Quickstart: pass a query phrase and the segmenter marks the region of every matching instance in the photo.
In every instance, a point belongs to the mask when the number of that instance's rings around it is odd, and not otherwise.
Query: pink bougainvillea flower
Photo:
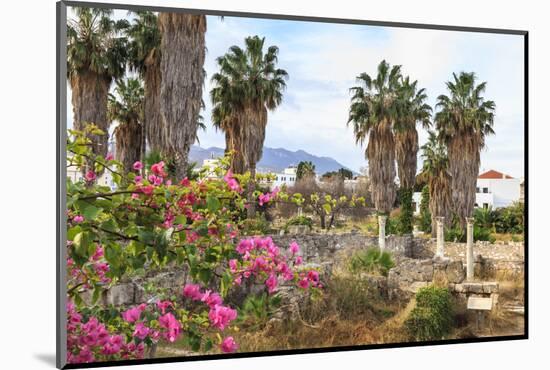
[[[88,170],[84,176],[86,181],[90,182],[94,181],[97,177],[97,176],[94,171],[90,170]]]
[[[138,322],[135,327],[135,329],[133,333],[133,336],[138,338],[139,339],[143,340],[149,335],[150,329],[143,324],[145,323],[139,322]]]
[[[300,288],[307,289],[309,286],[309,282],[307,278],[303,278],[298,281],[298,285]]]
[[[180,333],[181,326],[177,319],[176,319],[172,313],[167,313],[164,315],[160,316],[158,320],[160,327],[165,329],[167,331],[162,334],[164,338],[170,342],[174,342],[178,337]]]
[[[238,275],[234,280],[234,283],[239,286],[241,285],[242,281],[242,275]]]
[[[212,307],[218,305],[222,305],[223,301],[222,297],[217,293],[213,292],[210,291],[212,290],[207,290],[202,296],[201,301],[206,303],[209,307]]]
[[[189,243],[193,243],[200,238],[197,232],[189,230],[186,230],[186,241]]]
[[[186,297],[196,301],[201,300],[203,295],[200,290],[200,286],[197,284],[186,284],[183,289],[183,295]]]
[[[138,161],[136,161],[133,165],[133,169],[137,171],[141,170],[142,168],[143,170],[143,166],[142,162]]]
[[[164,170],[165,163],[162,161],[152,165],[151,167],[151,171],[156,175],[162,177],[166,177],[167,175],[167,174]]]
[[[135,176],[134,180],[135,184],[140,185],[141,185],[143,178],[141,175],[136,175],[138,176]]]
[[[97,244],[96,249],[94,253],[91,257],[91,258],[93,261],[97,261],[101,259],[104,255],[104,251],[103,247],[99,244]]]
[[[238,348],[238,346],[234,340],[235,339],[231,336],[229,336],[224,339],[221,344],[221,348],[222,352],[226,353],[230,353],[235,352]]]
[[[271,274],[267,280],[265,282],[266,287],[268,288],[268,291],[271,295],[271,293],[275,292],[275,291],[277,287],[277,279],[275,275],[273,274]]]
[[[233,259],[229,260],[229,263],[230,271],[234,273],[235,271],[236,273],[237,267],[237,261],[236,259]]]
[[[131,308],[127,310],[122,313],[122,316],[124,320],[130,323],[136,322],[140,318],[141,314],[145,309],[146,306],[143,303],[142,305],[132,308]]]
[[[290,243],[289,249],[292,254],[294,254],[298,253],[300,248],[298,244],[294,241]]]
[[[84,221],[84,217],[81,215],[77,215],[73,217],[73,222],[78,224],[79,223],[80,223]]]
[[[303,263],[303,259],[302,256],[297,256],[295,259],[295,265],[301,265]]]
[[[228,170],[225,176],[224,175],[224,180],[226,183],[230,190],[237,192],[241,192],[242,190],[238,182],[233,176],[233,174],[231,170]]]
[[[154,189],[155,188],[151,185],[147,185],[140,188],[140,189],[143,193],[147,195],[151,195],[153,193]]]
[[[237,318],[237,311],[228,307],[220,305],[216,305],[210,308],[209,315],[209,319],[212,326],[217,328],[223,331],[230,322]]]
[[[307,277],[308,279],[313,282],[316,283],[319,281],[319,273],[315,270],[310,270],[309,272],[308,270]]]
[[[114,157],[113,153],[109,153],[105,156],[105,160],[108,161],[110,161],[114,159]]]
[[[270,194],[266,193],[264,194],[260,194],[258,199],[259,201],[259,205],[262,206],[267,203],[271,200]]]
[[[157,306],[161,311],[162,314],[165,314],[167,309],[170,307],[172,307],[173,309],[174,306],[172,302],[167,300],[165,301],[160,301],[160,300],[156,302]]]
[[[183,187],[188,187],[190,185],[190,181],[186,176],[185,178],[181,180],[180,185],[185,186]]]

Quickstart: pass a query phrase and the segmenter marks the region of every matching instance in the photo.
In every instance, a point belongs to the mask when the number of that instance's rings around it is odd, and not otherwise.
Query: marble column
[[[467,232],[466,255],[466,269],[467,273],[466,276],[467,280],[473,280],[474,276],[474,255],[473,251],[474,241],[474,217],[466,217],[467,225]]]
[[[386,240],[385,235],[385,231],[387,216],[383,215],[379,215],[378,217],[379,225],[379,243],[378,243],[380,251],[383,251],[385,248],[385,242]]]
[[[444,217],[436,217],[436,232],[437,244],[435,257],[443,259],[445,257],[444,254]]]

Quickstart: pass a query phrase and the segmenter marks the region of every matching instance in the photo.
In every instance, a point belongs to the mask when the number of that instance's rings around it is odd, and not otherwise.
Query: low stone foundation
[[[435,281],[448,283],[450,288],[458,294],[476,294],[475,289],[479,290],[477,283],[465,283],[465,263],[466,243],[445,243],[445,260],[434,260],[435,241],[427,239],[391,235],[386,238],[386,250],[393,254],[396,266],[389,271],[388,277],[377,277],[373,283],[380,292],[389,296],[400,294],[413,294],[420,288],[428,285]],[[307,265],[321,269],[323,279],[329,279],[335,266],[341,264],[356,251],[378,246],[378,238],[355,232],[338,234],[314,233],[286,235],[272,235],[274,242],[283,249],[287,248],[292,241],[296,241],[301,247],[301,253]],[[106,305],[125,306],[143,303],[154,298],[146,292],[146,286],[150,284],[165,289],[170,294],[181,296],[181,288],[190,281],[186,269],[173,267],[158,271],[148,272],[146,276],[137,277],[119,283],[104,293],[100,300],[100,304]],[[492,279],[500,273],[513,274],[523,274],[524,270],[523,244],[506,245],[498,244],[476,243],[474,247],[475,262],[474,266],[476,279]],[[247,291],[236,291],[231,299],[237,302],[246,295]],[[490,284],[480,289],[492,289]],[[285,288],[288,295],[293,290]],[[84,297],[87,301],[91,297]]]

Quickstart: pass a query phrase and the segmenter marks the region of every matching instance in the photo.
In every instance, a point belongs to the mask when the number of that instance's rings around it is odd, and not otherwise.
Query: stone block
[[[499,286],[497,282],[484,282],[483,285],[483,292],[488,294],[497,293],[498,293],[499,289]]]
[[[134,299],[135,295],[135,285],[132,283],[122,283],[124,284],[119,284],[112,287],[106,292],[105,299],[105,304],[107,305],[122,306],[131,305],[135,303]]]
[[[465,278],[466,273],[464,267],[462,263],[462,261],[452,261],[447,264],[446,269],[446,274],[447,280],[451,283],[461,283]]]
[[[466,293],[475,293],[479,294],[483,293],[483,285],[482,283],[472,282],[462,283],[465,294]]]

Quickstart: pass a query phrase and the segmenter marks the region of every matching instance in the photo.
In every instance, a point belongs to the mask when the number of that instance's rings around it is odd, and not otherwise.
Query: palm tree
[[[146,139],[152,151],[161,152],[166,146],[166,130],[161,121],[160,114],[160,90],[161,84],[160,63],[161,57],[160,52],[161,34],[159,29],[157,16],[153,12],[147,11],[139,11],[134,13],[134,17],[130,26],[126,29],[125,33],[128,38],[128,59],[130,70],[138,73],[144,82],[145,97],[144,98],[144,121],[143,150],[145,150],[145,139]]]
[[[189,151],[196,138],[201,106],[202,92],[205,74],[203,67],[205,59],[205,47],[206,17],[202,15],[195,15],[180,13],[159,13],[158,20],[161,37],[160,52],[161,56],[160,67],[160,101],[159,105],[161,119],[166,131],[166,154],[172,157],[175,165],[175,178],[180,179],[185,176]]]
[[[475,202],[476,186],[476,180],[479,172],[480,160],[480,151],[485,145],[485,139],[487,135],[494,134],[493,127],[495,103],[489,100],[485,100],[483,96],[486,86],[486,81],[476,85],[476,77],[474,73],[461,72],[458,76],[453,73],[453,80],[446,83],[449,95],[439,95],[436,107],[438,111],[435,116],[436,127],[439,133],[440,139],[447,147],[449,159],[449,168],[452,181],[451,187],[453,211],[461,226],[464,226],[466,217],[472,217]]]
[[[429,138],[426,144],[421,147],[422,151],[423,165],[421,176],[427,180],[429,192],[429,207],[431,215],[432,235],[436,234],[436,217],[445,217],[446,224],[449,225],[450,221],[449,215],[451,211],[451,176],[449,172],[449,161],[445,145],[439,141],[436,133],[429,131]]]
[[[311,178],[315,176],[315,165],[310,161],[300,161],[298,165],[296,171],[296,180],[301,180]]]
[[[110,121],[117,121],[119,125],[115,128],[114,133],[116,140],[116,147],[115,151],[116,159],[122,163],[126,173],[132,171],[132,167],[135,162],[144,159],[143,141],[144,93],[144,89],[140,80],[132,78],[125,80],[120,80],[116,82],[115,92],[118,96],[111,94],[109,96],[109,106],[108,113]]]
[[[395,121],[394,134],[398,175],[400,182],[400,201],[401,205],[400,228],[402,233],[411,233],[413,214],[412,203],[413,189],[416,181],[418,145],[418,133],[415,125],[420,122],[424,128],[428,128],[430,124],[430,118],[432,109],[429,105],[425,103],[427,96],[424,89],[417,89],[417,81],[411,82],[408,76],[402,80],[400,88],[400,107],[399,118]]]
[[[82,130],[89,124],[94,124],[103,131],[104,135],[90,134],[92,153],[99,156],[106,156],[108,148],[108,136],[109,122],[107,118],[108,93],[113,80],[122,76],[125,72],[126,56],[126,38],[119,35],[120,31],[127,25],[126,21],[113,21],[110,17],[113,10],[94,8],[78,8],[74,8],[77,17],[68,21],[67,30],[67,72],[72,94],[73,116],[73,127],[78,130]],[[83,170],[94,169],[94,163],[90,159]]]
[[[373,79],[366,73],[360,74],[357,78],[358,85],[350,89],[353,94],[349,114],[348,125],[352,123],[356,142],[363,145],[368,136],[368,142],[365,155],[369,165],[368,169],[371,186],[372,199],[379,214],[379,223],[383,226],[384,214],[388,214],[391,210],[396,196],[394,181],[396,176],[395,165],[395,144],[393,132],[393,124],[399,116],[399,82],[401,78],[401,66],[390,66],[384,59],[378,66],[377,76]]]
[[[212,116],[214,125],[225,132],[226,138],[226,150],[234,152],[234,159],[232,165],[233,172],[240,173],[250,170],[250,183],[248,189],[249,206],[248,211],[248,216],[253,217],[255,209],[252,199],[254,188],[256,165],[261,158],[268,116],[268,110],[273,110],[281,104],[288,74],[285,70],[276,68],[279,50],[277,46],[270,46],[264,54],[265,38],[254,36],[245,38],[245,50],[233,45],[225,55],[216,60],[220,71],[212,76],[212,80],[215,85],[211,92],[211,98],[214,105]]]

